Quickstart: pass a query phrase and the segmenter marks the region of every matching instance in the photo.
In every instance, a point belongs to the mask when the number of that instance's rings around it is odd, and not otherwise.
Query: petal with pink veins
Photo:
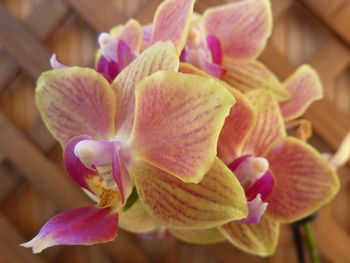
[[[256,122],[256,114],[255,110],[248,100],[237,90],[227,85],[228,90],[233,94],[236,100],[235,105],[231,108],[229,116],[225,120],[224,126],[221,131],[218,143],[218,156],[227,164],[228,164],[241,155],[244,143],[247,141],[253,129]]]
[[[45,124],[57,140],[63,145],[67,143],[72,137],[88,134],[95,139],[107,139],[114,135],[114,123],[116,103],[115,95],[106,79],[92,69],[75,67],[68,67],[66,68],[53,70],[43,73],[38,79],[35,97],[36,104]]]
[[[214,36],[220,41],[225,55],[235,59],[241,59],[243,60],[256,58],[261,52],[265,46],[268,38],[270,36],[272,27],[272,19],[270,3],[268,0],[248,0],[231,3],[208,9],[204,14],[204,26],[206,33]]]
[[[192,19],[193,9],[195,0],[166,0],[159,6],[156,13],[154,18],[153,25],[152,37],[151,44],[160,41],[172,41],[175,45],[179,53],[181,52],[185,45],[190,26]]]
[[[243,189],[234,175],[219,159],[215,159],[214,164],[199,184],[185,183],[173,176],[155,167],[143,162],[133,163],[129,170],[138,191],[139,197],[148,212],[166,227],[188,229],[198,229],[215,227],[233,220],[241,219],[246,217],[248,212],[246,199]]]
[[[310,146],[300,140],[290,137],[285,138],[281,138],[268,148],[264,155],[269,161],[271,171],[276,179],[276,186],[269,200],[268,215],[278,221],[284,223],[294,222],[316,211],[323,205],[331,200],[337,192],[339,188],[339,182],[337,176],[323,156]]]
[[[219,229],[224,236],[235,246],[244,252],[265,257],[273,254],[276,249],[278,243],[279,233],[280,228],[279,224],[274,221],[266,216],[263,216],[259,223],[241,224],[237,224],[234,222],[229,223],[222,226]]]
[[[39,253],[46,248],[57,245],[90,245],[108,242],[113,240],[117,237],[118,214],[112,212],[110,208],[100,208],[89,206],[63,212],[55,216],[45,223],[38,235],[28,242],[20,245],[24,247],[31,247],[34,253]]]
[[[175,72],[160,71],[150,76],[139,83],[136,92],[136,105],[135,120],[132,132],[130,136],[130,144],[135,157],[155,166],[177,177],[184,182],[198,183],[210,168],[215,158],[218,137],[226,116],[234,102],[234,98],[220,82],[214,79]]]
[[[283,116],[287,121],[294,119],[301,116],[310,105],[313,102],[323,97],[323,91],[322,84],[317,73],[314,69],[307,65],[303,65],[283,83],[290,94],[289,100],[282,102],[280,105]]]
[[[113,81],[112,86],[116,94],[117,105],[116,116],[117,137],[125,139],[129,136],[134,121],[135,101],[135,89],[138,82],[149,75],[160,70],[177,71],[179,66],[179,58],[175,47],[172,43],[169,42],[165,43],[156,43],[144,51],[118,75],[116,79]]]
[[[225,57],[224,61],[223,66],[226,70],[226,73],[223,78],[229,84],[243,92],[246,92],[258,88],[262,88],[267,89],[273,92],[278,100],[279,101],[286,101],[289,97],[289,93],[285,87],[269,69],[262,63],[256,60],[238,61]]]
[[[243,151],[244,154],[252,154],[256,156],[260,156],[263,151],[275,140],[286,135],[283,118],[277,101],[275,97],[272,92],[265,89],[256,89],[245,94],[249,101],[255,109],[256,115],[256,122],[252,131],[247,141],[244,146]]]
[[[141,26],[138,21],[134,20],[135,19],[130,19],[125,25],[119,26],[112,28],[110,32],[112,36],[113,36],[119,40],[121,40],[125,42],[130,48],[133,52],[139,52],[141,47],[143,36],[143,31]]]

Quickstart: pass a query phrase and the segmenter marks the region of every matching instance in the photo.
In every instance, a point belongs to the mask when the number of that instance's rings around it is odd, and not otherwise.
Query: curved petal
[[[225,240],[225,237],[219,232],[217,228],[213,228],[209,229],[192,230],[186,229],[187,230],[182,229],[169,229],[170,233],[177,238],[181,240],[189,243],[205,245],[207,244],[211,244],[221,242]]]
[[[159,6],[155,15],[153,25],[152,38],[151,43],[154,43],[158,41],[172,41],[175,45],[180,55],[181,50],[184,48],[189,30],[190,24],[192,20],[193,8],[195,0],[166,0]]]
[[[243,92],[246,92],[258,88],[262,88],[267,89],[273,92],[279,101],[286,101],[289,97],[289,93],[287,90],[272,72],[262,63],[256,60],[241,61],[237,61],[229,58],[225,58],[223,66],[226,70],[226,73],[223,78],[229,84]]]
[[[123,229],[133,233],[143,233],[150,232],[156,230],[159,226],[159,224],[155,222],[155,221],[148,213],[139,199],[126,211],[121,211],[119,214],[119,227],[123,228]]]
[[[243,224],[237,224],[233,222],[222,226],[219,229],[224,236],[235,246],[244,252],[256,255],[263,256],[269,256],[273,254],[276,248],[278,243],[279,233],[280,228],[279,224],[270,219],[267,216],[263,216],[259,223]]]
[[[244,1],[235,2],[209,9],[204,14],[204,26],[207,34],[213,35],[219,39],[220,41],[225,55],[237,59],[252,59],[257,57],[266,45],[267,40],[271,33],[272,25],[272,19],[270,3],[268,0],[248,0]]]
[[[157,43],[141,53],[138,57],[121,72],[113,82],[112,86],[116,93],[117,104],[116,126],[117,132],[117,136],[123,138],[128,137],[131,130],[134,118],[135,106],[135,89],[138,82],[147,76],[160,70],[169,70],[177,71],[179,66],[179,60],[176,49],[172,43],[168,42],[166,43]]]
[[[283,118],[280,111],[279,106],[275,97],[270,91],[263,89],[258,89],[249,92],[245,94],[257,113],[256,118],[256,122],[253,130],[248,140],[243,149],[244,154],[253,154],[256,156],[260,156],[263,151],[275,140],[280,137],[286,135]]]
[[[79,136],[75,137],[68,141],[64,148],[64,162],[65,168],[69,176],[80,186],[88,190],[92,193],[94,192],[90,187],[89,181],[94,177],[99,177],[98,173],[95,170],[89,169],[82,163],[75,153],[75,146],[80,142],[84,140],[89,140],[92,138],[89,136]]]
[[[117,237],[118,214],[112,212],[110,208],[100,208],[89,206],[63,212],[55,216],[46,222],[40,231],[38,235],[28,242],[20,245],[24,247],[33,247],[33,253],[39,253],[46,248],[57,245],[89,245],[108,242],[113,240]]]
[[[177,177],[185,182],[198,183],[211,166],[216,155],[216,147],[219,134],[230,108],[234,102],[233,96],[216,80],[192,75],[168,71],[170,72],[158,72],[140,82],[136,91],[136,109],[134,126],[130,138],[130,144],[133,151],[133,156],[143,160]]]
[[[74,137],[87,134],[96,139],[108,139],[114,135],[114,120],[116,104],[115,96],[106,79],[92,69],[75,67],[68,67],[66,68],[53,70],[43,73],[38,79],[35,97],[36,104],[43,119],[48,128],[56,139],[63,145],[70,139]]]
[[[310,105],[314,101],[323,98],[323,89],[322,84],[316,71],[307,65],[303,65],[296,70],[284,83],[286,88],[290,94],[290,99],[280,104],[281,110],[285,120],[291,120],[301,116]]]
[[[254,109],[248,100],[238,91],[231,87],[227,86],[230,91],[235,97],[236,101],[235,105],[231,109],[229,115],[225,120],[224,126],[221,131],[218,143],[218,155],[221,160],[228,164],[241,155],[243,146],[249,137],[254,127],[256,120],[256,114]]]
[[[197,229],[214,227],[230,221],[246,217],[248,212],[247,203],[243,190],[237,179],[227,167],[217,158],[212,167],[200,183],[196,184],[188,183],[184,183],[175,177],[152,166],[142,162],[135,163],[131,166],[130,173],[135,183],[141,200],[150,214],[156,218],[162,225],[172,228],[176,228]]]
[[[283,223],[292,222],[302,218],[317,210],[324,204],[331,200],[337,192],[339,188],[339,184],[337,176],[325,159],[315,150],[310,146],[300,140],[290,137],[278,139],[263,155],[269,160],[270,169],[276,179],[276,186],[269,200],[268,214],[276,220]]]
[[[133,50],[131,51],[137,52],[140,50],[143,38],[143,31],[141,26],[138,21],[134,20],[135,19],[130,19],[126,24],[122,26],[118,26],[111,29],[110,32],[113,36],[118,37],[118,39],[122,40]]]

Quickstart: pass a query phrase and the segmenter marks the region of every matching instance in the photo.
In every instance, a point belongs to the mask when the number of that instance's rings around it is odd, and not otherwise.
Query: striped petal
[[[273,254],[277,246],[280,228],[279,224],[270,219],[267,216],[263,216],[259,223],[241,224],[237,224],[233,222],[222,226],[219,229],[224,236],[235,246],[244,252],[265,257]]]
[[[212,167],[200,183],[196,184],[188,183],[184,183],[175,177],[152,166],[142,162],[135,163],[132,165],[130,174],[133,178],[141,200],[149,213],[155,217],[162,225],[172,228],[176,228],[197,229],[214,227],[230,221],[246,217],[248,212],[246,199],[242,188],[235,176],[232,173],[219,159],[216,159]]]
[[[153,25],[152,38],[151,43],[154,43],[158,41],[172,41],[177,48],[179,54],[185,45],[192,17],[195,0],[165,0],[158,8],[154,20]]]
[[[167,172],[177,177],[184,182],[198,183],[210,168],[216,155],[217,140],[225,118],[228,114],[230,108],[234,102],[234,98],[219,81],[203,77],[180,73],[163,71],[156,73],[139,83],[136,93],[136,110],[134,126],[130,138],[130,144],[134,152],[134,156]]]
[[[175,47],[169,42],[167,43],[158,43],[152,46],[143,52],[119,74],[112,84],[112,86],[116,93],[117,105],[116,125],[117,129],[117,136],[123,139],[128,136],[131,130],[134,119],[135,103],[135,88],[137,83],[144,78],[149,75],[160,70],[170,70],[177,71],[179,66],[179,59]]]
[[[204,26],[207,34],[212,35],[219,39],[225,55],[235,59],[252,59],[257,57],[266,45],[267,40],[271,33],[272,25],[272,20],[270,2],[267,0],[247,0],[243,1],[235,2],[209,9],[204,14]]]
[[[135,19],[130,19],[125,25],[112,28],[110,32],[113,36],[118,38],[119,39],[124,41],[132,50],[132,51],[137,52],[140,50],[143,38],[143,31],[141,26],[138,21],[134,20]]]
[[[209,229],[192,230],[186,229],[170,229],[170,233],[177,238],[181,240],[189,243],[205,245],[207,244],[211,244],[221,242],[225,240],[225,237],[219,232],[217,228],[213,228]]]
[[[231,108],[229,116],[225,120],[224,126],[221,131],[218,143],[218,156],[227,164],[233,161],[233,160],[241,155],[243,146],[249,137],[253,129],[256,122],[256,114],[254,109],[248,100],[238,91],[233,88],[228,86],[228,88],[234,96],[236,100],[235,105]]]
[[[229,84],[243,92],[246,92],[258,88],[262,88],[267,89],[273,92],[279,101],[284,101],[289,98],[289,93],[287,90],[272,72],[262,63],[256,60],[241,61],[237,61],[229,58],[225,58],[223,66],[227,71],[223,78]]]
[[[63,145],[70,139],[76,136],[88,134],[95,139],[106,139],[111,137],[114,133],[114,120],[116,104],[115,96],[106,79],[92,69],[75,67],[68,67],[66,68],[53,70],[43,73],[38,80],[35,97],[37,107],[46,125],[56,139]]]
[[[129,209],[125,211],[121,211],[119,214],[119,227],[130,232],[135,233],[143,233],[150,232],[155,230],[160,226],[155,221],[148,213],[144,207],[140,200],[137,200]]]
[[[337,192],[339,188],[339,184],[337,176],[325,159],[315,150],[310,146],[300,140],[290,137],[285,138],[281,138],[274,143],[267,151],[264,155],[269,161],[270,169],[276,179],[276,186],[269,200],[268,214],[276,220],[285,223],[292,222],[302,218],[316,211],[323,205],[331,200]]]
[[[277,101],[275,97],[270,91],[263,89],[258,89],[246,93],[247,98],[253,106],[257,114],[256,117],[256,122],[253,130],[246,144],[245,144],[243,152],[246,154],[252,154],[256,156],[260,156],[263,151],[276,139],[282,136],[285,136],[286,134],[284,123]]]
[[[90,245],[108,242],[113,240],[117,237],[118,214],[112,212],[110,208],[99,208],[91,206],[75,209],[60,213],[52,218],[43,226],[38,235],[28,242],[20,245],[24,247],[31,247],[34,253],[39,253],[46,248],[57,245]]]
[[[286,120],[291,120],[301,116],[310,105],[314,101],[323,98],[323,91],[322,84],[316,71],[307,65],[303,65],[292,75],[284,82],[285,88],[289,91],[290,95],[290,99],[287,101],[281,103],[280,105],[283,116]]]

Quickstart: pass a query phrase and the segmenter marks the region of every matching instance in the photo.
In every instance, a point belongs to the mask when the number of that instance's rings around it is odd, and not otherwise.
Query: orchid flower
[[[220,82],[216,80],[177,72],[179,65],[179,57],[176,47],[170,42],[165,43],[159,42],[142,52],[137,58],[121,71],[111,84],[100,74],[92,69],[75,67],[65,67],[43,73],[38,81],[36,92],[36,104],[47,127],[63,147],[65,166],[71,178],[97,201],[97,206],[89,206],[60,213],[49,220],[32,240],[22,245],[26,247],[32,247],[34,252],[39,252],[48,247],[61,244],[94,244],[113,240],[117,234],[118,218],[132,193],[134,183],[142,204],[153,205],[153,213],[160,213],[163,223],[168,226],[190,228],[209,228],[246,217],[248,212],[243,190],[237,179],[231,176],[231,172],[222,162],[215,158],[217,141],[226,116],[234,102],[234,98]]]
[[[136,20],[131,19],[124,25],[116,26],[108,33],[100,33],[98,40],[100,47],[96,54],[96,60],[95,65],[96,71],[100,73],[110,82],[112,82],[116,76],[138,56],[142,42],[142,29],[140,25]],[[50,61],[51,67],[54,69],[64,68],[68,66],[58,61],[56,54],[52,54]]]
[[[271,91],[264,89],[257,89],[243,94],[227,85],[236,99],[236,103],[226,120],[220,135],[218,145],[218,156],[231,170],[238,179],[244,188],[249,208],[249,216],[242,220],[235,220],[216,229],[196,230],[171,229],[171,233],[179,238],[189,242],[202,244],[220,241],[226,238],[234,245],[246,252],[262,256],[272,255],[276,247],[279,234],[279,225],[296,221],[319,209],[322,205],[330,201],[338,191],[339,185],[337,175],[324,157],[309,145],[301,140],[287,136],[285,130],[283,117],[275,95]],[[193,74],[206,75],[198,70],[185,66],[181,70]]]

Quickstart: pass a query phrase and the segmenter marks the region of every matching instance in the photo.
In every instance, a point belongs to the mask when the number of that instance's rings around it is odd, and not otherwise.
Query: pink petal
[[[185,182],[198,183],[209,169],[216,155],[217,140],[225,118],[234,102],[233,97],[220,82],[213,79],[169,71],[170,72],[158,72],[140,82],[136,94],[136,105],[135,120],[130,139],[130,144],[137,157],[177,177]]]
[[[147,24],[149,25],[145,25],[142,27],[143,33],[143,37],[142,46],[141,50],[148,48],[151,43],[152,36],[153,26],[152,24]]]
[[[113,240],[117,237],[118,214],[112,212],[110,208],[99,208],[91,206],[75,209],[60,213],[52,218],[43,226],[38,235],[28,242],[20,245],[24,247],[32,247],[34,253],[39,253],[46,248],[57,245],[89,245],[108,242]]]
[[[297,71],[286,80],[284,84],[286,88],[290,94],[290,99],[280,104],[281,110],[285,120],[291,120],[296,118],[302,115],[312,102],[319,99],[323,98],[323,91],[322,84],[316,71],[307,65],[302,65],[304,66],[299,67]]]
[[[214,36],[219,39],[225,55],[237,59],[256,58],[264,48],[267,40],[271,33],[272,23],[270,2],[267,0],[248,0],[244,1],[235,2],[225,5],[209,9],[204,14],[204,25],[206,33]]]
[[[63,146],[73,137],[87,134],[96,139],[104,139],[108,138],[114,134],[115,100],[115,96],[107,81],[98,73],[92,69],[75,67],[69,67],[61,69],[53,70],[43,73],[40,77],[37,83],[35,98],[37,106],[45,123],[50,131]]]
[[[52,68],[52,69],[56,69],[63,68],[67,67],[67,65],[60,63],[57,59],[57,58],[56,54],[52,54],[51,58],[50,59],[50,64]]]
[[[108,60],[105,56],[101,55],[98,59],[97,63],[96,70],[100,73],[110,82],[112,82],[117,75],[119,74],[120,70],[119,66],[118,65],[115,61],[111,60]]]
[[[286,101],[289,97],[289,93],[284,86],[274,74],[274,73],[267,68],[264,64],[256,60],[249,60],[239,61],[225,57],[223,64],[223,66],[226,70],[226,74],[223,76],[223,80],[232,86],[244,92],[259,88],[263,88],[272,91],[279,101]]]
[[[134,60],[137,56],[127,44],[122,40],[120,40],[118,44],[118,50],[117,48],[118,58],[118,63],[120,70],[124,69],[127,66]]]
[[[115,36],[120,40],[124,41],[130,48],[133,52],[139,52],[141,47],[143,36],[143,31],[141,26],[138,21],[134,20],[135,19],[130,19],[126,24],[125,26],[120,29],[122,30],[120,30],[116,28],[111,30],[111,34]]]
[[[339,188],[339,184],[337,176],[325,159],[312,147],[301,141],[291,137],[281,138],[274,143],[266,152],[264,156],[269,160],[270,168],[276,179],[276,186],[269,200],[268,212],[269,216],[281,222],[292,222],[302,218],[316,211],[323,205],[331,200],[337,192]]]
[[[186,40],[188,34],[193,12],[193,8],[195,0],[165,0],[158,8],[154,19],[153,26],[153,31],[151,43],[154,43],[158,41],[171,41],[176,45],[179,54],[184,47]]]
[[[248,100],[238,91],[228,86],[228,89],[232,92],[235,97],[236,101],[235,105],[231,108],[229,116],[225,120],[223,128],[221,131],[218,143],[218,155],[224,162],[228,164],[238,157],[242,155],[243,146],[249,137],[254,127],[256,120],[256,114],[254,109]]]
[[[158,43],[150,47],[144,51],[130,64],[119,74],[112,84],[112,86],[116,93],[116,97],[117,113],[116,118],[117,136],[126,139],[129,135],[134,121],[135,101],[135,89],[138,82],[149,75],[160,70],[170,70],[177,71],[179,66],[179,60],[177,52],[172,43],[168,42],[169,43]]]
[[[80,137],[75,137],[68,141],[64,148],[64,164],[67,172],[70,177],[80,186],[88,190],[93,193],[88,184],[88,179],[94,177],[99,176],[95,170],[87,168],[80,160],[75,153],[75,147],[80,141],[92,139],[88,136],[78,136]]]
[[[220,42],[215,36],[211,35],[207,35],[206,38],[206,43],[209,49],[212,56],[212,59],[213,63],[220,65],[221,65],[223,56],[222,50]]]
[[[268,204],[268,203],[262,201],[261,196],[259,193],[254,199],[248,202],[248,206],[249,212],[248,217],[240,220],[234,221],[234,223],[239,224],[243,224],[258,223],[265,212],[267,208]]]
[[[256,117],[256,122],[247,142],[244,146],[243,153],[246,154],[252,154],[256,156],[260,156],[263,151],[275,140],[286,135],[283,118],[280,111],[279,106],[275,97],[271,92],[265,89],[256,89],[245,94],[254,108],[257,114]]]
[[[267,171],[264,175],[252,184],[249,188],[245,190],[246,196],[248,200],[253,200],[259,193],[261,196],[262,201],[267,201],[273,192],[276,182],[275,178],[271,172],[272,171]]]

